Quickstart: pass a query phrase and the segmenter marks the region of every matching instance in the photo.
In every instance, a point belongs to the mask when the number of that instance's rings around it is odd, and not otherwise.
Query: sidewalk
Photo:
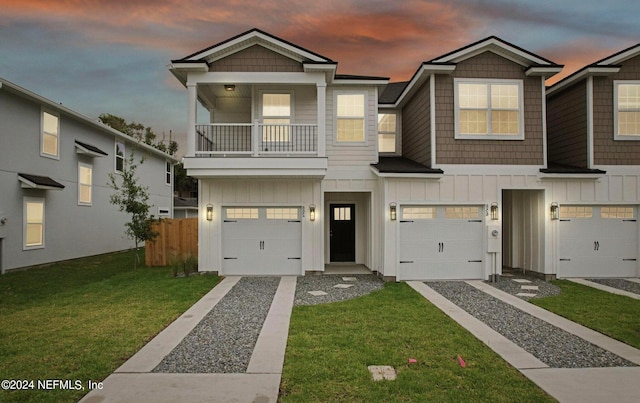
[[[640,395],[640,367],[598,368],[551,368],[532,355],[463,310],[439,294],[422,282],[410,281],[409,285],[488,346],[513,366],[552,396],[562,402],[600,402],[604,401],[627,402],[637,402]],[[516,307],[521,310],[616,354],[640,366],[640,351],[634,348],[540,308],[480,281],[467,281],[470,285]]]
[[[171,402],[182,401],[205,402],[257,402],[264,403],[277,401],[288,332],[289,323],[296,287],[296,277],[282,277],[252,354],[246,373],[236,374],[172,374],[151,372],[231,289],[239,281],[240,277],[235,276],[226,278],[107,378],[103,381],[104,389],[91,391],[79,402],[86,403],[111,402]]]

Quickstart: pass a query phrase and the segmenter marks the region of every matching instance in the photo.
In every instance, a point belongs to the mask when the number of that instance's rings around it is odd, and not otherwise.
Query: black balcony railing
[[[256,156],[270,154],[313,154],[317,153],[318,138],[317,133],[317,124],[269,124],[255,123],[253,124],[220,124],[196,125],[197,145],[197,154],[203,156],[213,156],[221,154],[246,154]]]

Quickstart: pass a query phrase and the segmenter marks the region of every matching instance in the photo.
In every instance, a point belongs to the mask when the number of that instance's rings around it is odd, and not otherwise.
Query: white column
[[[317,86],[317,142],[318,140],[317,149],[317,155],[320,157],[326,157],[326,83],[318,83]]]
[[[195,156],[196,146],[196,132],[197,110],[197,84],[187,83],[188,95],[188,114],[187,141],[187,145],[186,156],[191,157]]]

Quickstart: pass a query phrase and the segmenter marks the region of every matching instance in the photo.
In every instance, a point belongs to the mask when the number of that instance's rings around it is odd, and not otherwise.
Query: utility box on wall
[[[497,253],[501,251],[502,245],[502,230],[500,226],[491,225],[487,227],[488,236],[487,237],[487,252],[492,253]]]

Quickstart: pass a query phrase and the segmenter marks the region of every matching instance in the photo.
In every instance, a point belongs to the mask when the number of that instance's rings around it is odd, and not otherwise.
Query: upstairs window
[[[291,110],[291,94],[287,93],[280,93],[276,94],[268,93],[264,93],[262,97],[263,136],[263,142],[288,142],[290,138]]]
[[[336,140],[341,143],[365,142],[365,95],[361,93],[359,94],[338,94],[336,97]]]
[[[615,120],[615,134],[614,138],[619,140],[632,139],[636,140],[640,138],[640,81],[616,81],[614,84]]]
[[[524,139],[523,120],[523,93],[521,81],[499,80],[461,80],[455,79],[455,121],[456,138],[463,139],[484,139],[517,140]]]
[[[168,161],[166,161],[165,181],[166,186],[167,185],[171,185],[171,181],[172,171],[171,167],[172,167],[171,163]]]
[[[395,153],[396,149],[396,120],[397,122],[396,114],[390,113],[386,113],[382,114],[378,114],[378,149],[379,153]]]
[[[46,157],[59,158],[59,117],[50,113],[43,111],[42,114],[42,125],[41,148],[41,155]]]
[[[124,171],[125,159],[125,144],[122,142],[116,142],[115,145],[115,171],[121,173]]]

